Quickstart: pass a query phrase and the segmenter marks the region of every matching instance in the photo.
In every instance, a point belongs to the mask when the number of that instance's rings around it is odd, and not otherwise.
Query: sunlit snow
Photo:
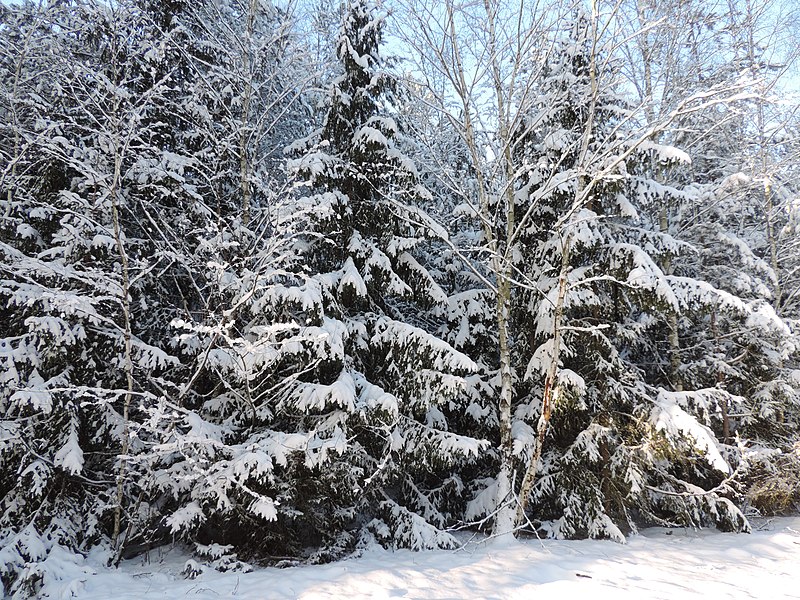
[[[706,530],[652,528],[630,538],[626,545],[605,541],[559,541],[530,539],[518,543],[492,546],[462,538],[466,545],[461,550],[420,552],[369,549],[361,557],[326,565],[220,573],[207,570],[194,579],[185,579],[181,574],[188,557],[177,549],[151,551],[148,559],[141,557],[123,564],[117,571],[102,567],[98,556],[86,560],[96,573],[86,576],[81,565],[65,564],[61,572],[66,578],[47,587],[52,597],[60,597],[61,591],[74,591],[79,600],[170,598],[216,599],[220,598],[257,599],[423,599],[464,598],[608,599],[644,598],[771,599],[800,597],[800,517],[757,522],[752,534],[729,534]],[[71,570],[83,583],[69,579]]]

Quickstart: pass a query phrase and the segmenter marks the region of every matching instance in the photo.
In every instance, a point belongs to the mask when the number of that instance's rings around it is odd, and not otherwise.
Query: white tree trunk
[[[513,389],[511,346],[509,340],[510,281],[504,277],[498,286],[497,301],[497,316],[501,389],[498,407],[498,416],[500,428],[500,449],[501,463],[497,478],[496,512],[492,536],[500,537],[513,536],[515,528],[515,498],[513,486],[514,471],[513,466],[512,409]]]
[[[559,274],[557,295],[554,308],[553,327],[553,347],[551,360],[547,370],[544,383],[541,414],[537,424],[537,431],[531,455],[520,490],[520,498],[515,517],[516,525],[524,524],[526,510],[538,472],[546,436],[554,403],[557,398],[559,367],[561,348],[563,314],[568,284],[570,249],[570,237],[568,233],[563,245],[561,266]]]

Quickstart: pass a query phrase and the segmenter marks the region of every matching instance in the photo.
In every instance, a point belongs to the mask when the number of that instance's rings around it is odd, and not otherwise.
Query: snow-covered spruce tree
[[[767,301],[785,323],[772,319],[773,331],[768,337],[753,332],[746,336],[737,350],[748,351],[741,366],[750,372],[748,402],[740,421],[743,436],[770,448],[772,456],[753,469],[749,497],[759,509],[768,512],[783,510],[800,500],[796,484],[800,476],[800,397],[798,393],[798,363],[800,359],[797,322],[798,273],[796,224],[798,211],[796,178],[797,146],[792,130],[794,110],[785,105],[783,93],[790,70],[796,66],[800,53],[794,45],[785,41],[792,38],[796,11],[773,13],[755,3],[745,2],[732,5],[730,18],[733,47],[732,66],[745,70],[753,80],[750,89],[754,96],[740,111],[747,144],[741,144],[734,156],[738,173],[728,171],[721,184],[728,189],[714,193],[736,202],[726,220],[727,228],[748,245],[754,256],[764,261],[772,271],[764,283],[770,297],[763,297],[759,312],[769,314]],[[793,334],[787,337],[786,324]],[[741,218],[734,224],[734,214]]]
[[[161,211],[157,201],[192,195],[184,184],[185,161],[170,148],[159,145],[165,123],[148,117],[151,109],[169,101],[164,80],[142,87],[141,68],[151,60],[154,43],[142,34],[142,16],[131,4],[50,4],[42,10],[30,4],[12,7],[6,13],[16,26],[3,28],[4,44],[25,40],[29,48],[47,49],[45,54],[13,53],[15,80],[13,101],[25,108],[3,129],[19,140],[9,169],[3,173],[3,197],[8,199],[2,226],[3,278],[0,293],[7,317],[2,334],[3,385],[0,403],[5,416],[2,449],[2,512],[3,580],[10,594],[36,593],[52,572],[40,564],[55,552],[82,550],[105,540],[120,546],[126,529],[143,505],[137,502],[145,475],[132,473],[131,457],[143,449],[149,435],[140,425],[155,397],[176,388],[162,375],[176,363],[163,336],[171,319],[171,267],[181,260],[162,240],[152,215]]]
[[[430,195],[418,182],[416,167],[399,150],[397,122],[387,114],[395,82],[383,71],[378,52],[384,20],[369,3],[358,0],[348,5],[337,48],[344,73],[331,86],[326,117],[321,129],[294,147],[305,154],[290,164],[295,173],[304,180],[309,192],[302,202],[311,234],[304,237],[302,253],[313,271],[321,271],[319,305],[324,322],[337,323],[337,332],[327,343],[344,351],[326,366],[331,370],[310,384],[316,387],[333,377],[352,379],[358,400],[349,423],[357,441],[342,458],[362,472],[353,482],[364,490],[353,507],[375,518],[365,525],[383,542],[419,548],[452,544],[452,538],[436,530],[451,521],[447,503],[460,492],[461,480],[447,469],[451,463],[477,455],[481,442],[449,432],[448,413],[457,413],[463,386],[461,375],[475,368],[472,361],[430,333],[429,308],[447,303],[446,295],[422,263],[426,237],[431,237],[431,220],[419,207]]]
[[[763,184],[744,172],[711,166],[731,174],[716,181],[692,184],[685,188],[684,198],[671,218],[673,230],[682,230],[681,237],[691,243],[691,248],[673,259],[675,278],[702,278],[709,286],[705,293],[686,296],[690,303],[679,321],[678,369],[686,388],[708,388],[716,391],[700,408],[708,425],[725,444],[730,444],[729,452],[746,472],[744,482],[753,489],[748,495],[754,507],[762,511],[782,510],[796,500],[796,495],[784,485],[784,478],[797,478],[798,403],[797,386],[797,341],[789,320],[782,319],[775,306],[779,303],[782,263],[777,272],[772,266],[768,229],[765,219]],[[785,217],[776,210],[771,220],[778,233],[785,234],[790,216],[779,226]],[[784,191],[776,185],[776,200]],[[713,146],[713,140],[707,140],[705,146]]]
[[[516,191],[519,213],[532,215],[529,225],[517,239],[519,262],[515,269],[536,285],[515,295],[515,331],[525,335],[513,340],[526,381],[519,384],[515,428],[524,444],[524,430],[533,438],[528,472],[521,485],[522,506],[530,499],[531,513],[555,536],[621,537],[642,522],[714,523],[725,528],[746,528],[744,517],[722,493],[691,494],[723,483],[732,470],[703,419],[688,406],[691,402],[658,385],[638,363],[637,345],[653,323],[665,323],[686,308],[686,298],[704,287],[703,282],[682,282],[664,270],[669,258],[680,250],[680,243],[659,229],[658,219],[651,216],[666,188],[641,166],[654,162],[668,165],[686,156],[672,148],[641,142],[627,120],[628,110],[612,92],[614,73],[600,70],[598,55],[592,55],[593,29],[589,18],[578,18],[570,37],[550,59],[517,147],[523,174]],[[669,335],[658,326],[654,335]],[[523,423],[533,421],[535,430]]]
[[[452,520],[447,504],[459,495],[460,480],[447,469],[450,463],[478,454],[480,441],[448,432],[447,418],[461,394],[461,375],[473,368],[472,361],[426,330],[425,310],[447,298],[419,260],[429,220],[415,205],[426,193],[417,183],[415,167],[397,148],[398,127],[387,113],[391,79],[381,71],[378,53],[383,19],[364,1],[347,6],[337,44],[342,73],[329,88],[323,127],[290,148],[289,169],[298,182],[294,194],[275,198],[269,232],[247,269],[237,273],[219,264],[219,290],[231,300],[216,324],[207,327],[187,324],[183,344],[197,344],[199,361],[195,389],[180,406],[167,406],[159,417],[176,425],[157,451],[163,456],[154,473],[172,513],[166,521],[172,532],[194,542],[230,545],[249,556],[328,560],[374,538],[384,543],[419,548],[453,545],[453,539],[440,529]]]
[[[707,31],[717,47],[729,45],[713,59],[696,61],[687,84],[701,89],[712,82],[745,92],[740,99],[683,117],[672,135],[692,147],[693,165],[675,169],[667,176],[685,184],[683,196],[663,210],[665,227],[692,243],[692,251],[682,253],[671,262],[676,275],[700,277],[722,292],[734,295],[735,302],[708,293],[697,296],[680,321],[676,357],[681,379],[686,379],[688,387],[715,387],[721,395],[709,406],[715,415],[713,427],[720,440],[740,439],[745,448],[745,464],[751,467],[746,480],[758,479],[758,488],[770,490],[769,473],[788,472],[789,463],[796,462],[796,396],[793,369],[796,365],[796,344],[782,319],[789,317],[786,300],[791,297],[792,257],[792,192],[786,168],[793,164],[787,114],[775,103],[774,95],[786,67],[798,57],[792,46],[776,42],[787,34],[785,15],[772,14],[751,3],[729,3],[719,20],[727,25],[723,31]],[[653,78],[661,76],[664,66],[653,63]],[[769,501],[755,501],[761,509],[767,509]],[[786,502],[792,494],[784,495],[778,504]]]
[[[723,444],[732,463],[739,463],[746,476],[745,481],[758,480],[757,486],[766,492],[770,473],[777,475],[776,466],[781,463],[789,476],[789,464],[796,455],[798,398],[796,374],[797,346],[789,325],[774,311],[772,289],[776,277],[767,260],[757,255],[742,233],[743,215],[749,212],[743,197],[731,192],[730,186],[737,187],[736,176],[721,185],[696,186],[674,219],[683,230],[682,237],[691,243],[691,248],[673,259],[675,279],[686,281],[700,277],[708,286],[706,290],[693,290],[687,285],[686,307],[679,321],[680,350],[678,354],[680,378],[686,389],[706,389],[710,394],[692,407]],[[752,502],[757,508],[770,511],[768,493]],[[776,506],[786,506],[791,497],[790,493],[781,498],[775,497]],[[703,220],[694,219],[694,212],[702,206]],[[738,198],[732,202],[726,200],[732,195]]]
[[[403,108],[404,122],[412,133],[406,148],[418,166],[420,179],[431,193],[431,199],[425,202],[426,211],[444,230],[425,248],[427,269],[447,294],[447,302],[432,307],[431,313],[438,325],[436,333],[455,348],[475,360],[479,369],[465,377],[465,407],[448,415],[450,430],[468,433],[475,438],[491,440],[498,437],[498,417],[495,402],[499,392],[497,345],[497,327],[491,273],[486,264],[480,223],[476,223],[473,201],[479,185],[469,149],[448,115],[444,115],[430,105],[431,95],[412,78],[405,84],[412,89]],[[496,472],[500,452],[490,446],[476,460],[462,466],[459,473],[463,487],[463,499],[454,510],[462,522],[472,522],[496,510]],[[415,94],[423,94],[421,102]],[[476,497],[481,498],[476,502],[469,501]]]
[[[783,287],[791,287],[787,222],[791,220],[785,176],[781,174],[791,153],[791,136],[787,134],[788,121],[769,100],[787,64],[797,59],[792,45],[776,42],[787,34],[786,15],[772,14],[763,7],[744,2],[715,6],[700,2],[665,2],[651,5],[634,3],[619,15],[627,37],[634,23],[653,25],[622,46],[626,73],[642,104],[641,119],[653,124],[675,109],[693,92],[708,98],[729,96],[729,100],[676,116],[674,124],[653,139],[690,148],[692,164],[657,161],[640,163],[663,186],[643,188],[651,199],[649,212],[660,229],[686,241],[678,255],[662,260],[660,266],[676,279],[683,310],[668,319],[668,343],[660,335],[640,337],[650,382],[687,389],[705,389],[706,396],[691,408],[702,422],[711,427],[725,448],[723,453],[742,469],[750,463],[762,489],[786,489],[782,484],[770,486],[768,474],[784,470],[797,457],[789,433],[792,429],[792,343],[785,325],[776,317],[784,310]],[[762,421],[757,430],[743,425],[763,411],[773,423]],[[711,285],[702,288],[687,283],[698,278]],[[744,457],[733,441],[739,439],[746,449]],[[764,443],[773,449],[768,452],[755,450]],[[775,453],[778,439],[787,452]],[[781,461],[781,470],[769,465],[772,460]],[[784,502],[792,495],[774,494]]]
[[[286,438],[291,431],[272,420],[275,404],[299,373],[314,366],[316,358],[302,362],[321,332],[301,330],[282,306],[271,311],[274,304],[291,301],[279,295],[288,272],[299,267],[290,246],[294,217],[284,206],[291,193],[285,188],[285,175],[275,167],[275,147],[282,149],[303,125],[297,111],[297,96],[302,90],[299,62],[303,55],[294,44],[291,19],[267,2],[208,3],[181,4],[166,12],[160,3],[144,3],[148,22],[164,32],[164,43],[153,51],[169,78],[176,101],[162,119],[176,122],[170,131],[177,153],[186,159],[185,185],[192,191],[191,202],[175,205],[195,208],[209,217],[204,226],[169,241],[185,260],[190,280],[178,288],[171,323],[176,348],[187,364],[180,385],[149,412],[150,450],[141,456],[141,468],[151,473],[143,481],[142,499],[151,513],[131,530],[131,551],[175,535],[197,543],[198,554],[208,556],[229,542],[251,554],[268,539],[270,555],[296,553],[310,541],[293,545],[293,538],[278,526],[264,530],[278,501],[264,486],[267,464],[283,463],[286,449],[302,442]],[[215,567],[243,568],[243,564],[227,553],[225,561],[213,560]],[[187,219],[166,206],[162,214],[179,223]],[[278,490],[298,488],[296,480],[278,484]]]

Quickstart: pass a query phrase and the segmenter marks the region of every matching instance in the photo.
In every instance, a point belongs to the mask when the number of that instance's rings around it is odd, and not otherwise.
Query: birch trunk
[[[511,269],[513,248],[512,241],[515,235],[516,223],[514,188],[514,168],[511,150],[510,129],[505,93],[498,55],[495,27],[497,5],[493,5],[489,0],[483,0],[487,18],[488,50],[498,118],[498,137],[502,145],[501,162],[501,188],[502,204],[505,209],[505,233],[503,246],[495,245],[494,271],[497,277],[497,315],[499,362],[501,386],[499,404],[501,467],[498,476],[497,509],[493,531],[494,536],[503,537],[513,535],[515,528],[514,506],[515,502],[512,421],[512,405],[514,393],[512,353],[512,341],[509,336],[512,295]]]
[[[248,151],[250,138],[249,133],[250,112],[254,90],[251,82],[254,76],[252,72],[253,59],[250,55],[255,24],[257,5],[257,0],[250,0],[246,26],[246,38],[242,44],[242,58],[245,77],[244,83],[245,87],[242,102],[242,121],[240,125],[239,140],[239,154],[242,203],[242,223],[246,226],[250,223],[252,202],[251,163]]]
[[[520,490],[520,498],[515,517],[516,524],[523,524],[525,517],[525,513],[539,469],[543,449],[554,402],[557,398],[558,380],[558,366],[560,358],[564,304],[568,287],[570,246],[569,235],[564,241],[553,320],[553,347],[551,360],[545,378],[541,413],[537,425],[537,431],[532,454]]]
[[[122,409],[123,428],[120,446],[119,463],[116,479],[116,492],[112,538],[112,544],[118,556],[122,550],[120,539],[124,497],[124,489],[127,473],[127,465],[130,448],[130,411],[134,388],[134,371],[132,355],[132,334],[130,292],[130,265],[124,241],[120,217],[120,198],[122,182],[122,163],[130,140],[123,134],[120,114],[120,100],[116,96],[112,105],[111,119],[112,125],[114,160],[113,174],[108,192],[110,203],[115,246],[120,259],[121,269],[121,279],[120,300],[123,315],[123,367],[126,383]],[[116,60],[119,52],[113,51],[112,74],[116,77],[118,70]]]
[[[126,387],[123,402],[123,428],[116,485],[116,501],[112,539],[113,546],[119,553],[121,549],[119,537],[121,529],[121,521],[123,508],[124,490],[130,442],[130,409],[134,388],[132,352],[132,338],[130,292],[130,279],[129,262],[122,235],[119,213],[119,205],[117,197],[119,193],[121,162],[121,157],[117,149],[114,177],[111,190],[112,214],[113,226],[116,248],[120,259],[122,271],[121,294],[121,302],[123,310],[123,332],[124,348],[123,365],[126,381]]]
[[[592,0],[591,6],[592,48],[590,57],[589,74],[591,90],[589,108],[586,124],[582,134],[580,150],[577,162],[578,178],[574,202],[563,225],[563,244],[556,299],[553,309],[553,331],[552,336],[553,346],[543,388],[541,413],[537,425],[537,431],[530,461],[527,466],[520,490],[520,500],[516,511],[515,520],[517,527],[523,523],[530,498],[539,470],[539,466],[554,405],[558,395],[559,369],[562,341],[564,309],[568,288],[573,218],[591,199],[590,195],[592,187],[587,180],[590,141],[593,135],[598,88],[597,79],[596,48],[598,41],[598,8],[596,0]]]

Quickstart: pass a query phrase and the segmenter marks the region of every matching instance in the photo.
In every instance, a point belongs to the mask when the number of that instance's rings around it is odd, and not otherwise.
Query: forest
[[[800,507],[800,131],[800,6],[772,0],[161,0],[26,0],[0,4],[0,577],[8,597],[32,597],[65,557],[103,550],[110,566],[164,544],[184,543],[199,562],[220,570],[330,562],[375,545],[420,550],[457,547],[456,532],[471,531],[500,540],[527,536],[624,540],[644,527],[709,527],[746,533],[754,516],[796,514]]]

